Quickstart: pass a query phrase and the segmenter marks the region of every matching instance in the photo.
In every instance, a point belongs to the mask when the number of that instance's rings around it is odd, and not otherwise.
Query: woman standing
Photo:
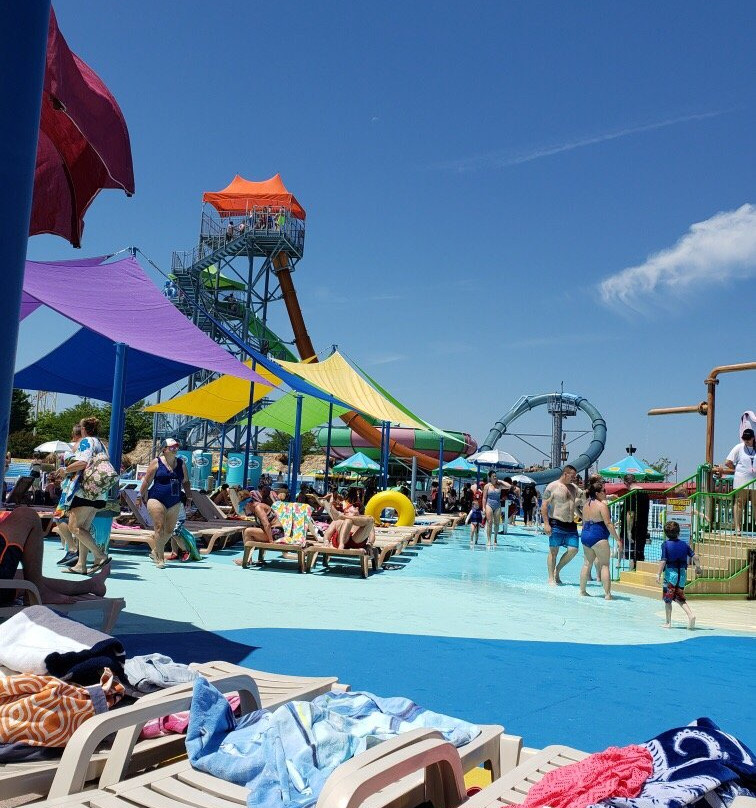
[[[141,483],[140,491],[136,501],[138,506],[144,501],[154,528],[151,557],[159,569],[165,568],[164,548],[173,533],[178,519],[182,500],[187,507],[191,499],[191,487],[186,467],[182,458],[177,455],[179,444],[174,438],[167,438],[162,441],[160,455],[152,460]]]
[[[82,432],[79,424],[75,424],[72,428],[70,444],[70,449],[63,454],[63,467],[59,472],[61,483],[61,491],[53,517],[53,521],[57,523],[58,533],[66,548],[66,554],[56,564],[64,566],[72,566],[77,562],[79,554],[77,541],[68,525],[68,514],[78,480],[79,475],[67,476],[65,467],[74,461],[75,453],[82,438]],[[84,558],[80,567],[84,567],[86,563],[86,558]]]
[[[502,493],[506,499],[506,494],[512,486],[504,481],[499,481],[495,470],[491,470],[488,475],[488,480],[483,488],[482,497],[485,510],[486,546],[489,550],[496,542],[502,515]],[[503,523],[506,534],[507,519]],[[493,545],[492,542],[492,531],[493,533]]]
[[[615,539],[621,553],[622,543],[611,520],[609,508],[606,502],[605,485],[602,477],[592,476],[589,481],[586,491],[586,499],[583,509],[583,527],[581,539],[584,553],[584,562],[580,576],[580,595],[587,596],[586,587],[594,562],[597,566],[597,573],[605,591],[605,599],[612,600],[609,564],[610,560],[610,548],[608,539],[610,535]]]
[[[79,559],[77,564],[64,571],[80,574],[93,574],[104,568],[111,560],[96,543],[90,530],[97,511],[107,505],[102,492],[96,494],[94,498],[83,490],[80,484],[80,476],[90,464],[95,456],[101,454],[107,455],[107,451],[98,437],[101,422],[95,416],[80,420],[81,438],[73,455],[73,461],[66,468],[66,476],[78,478],[74,484],[73,496],[70,501],[68,525],[71,532],[78,542]],[[86,564],[88,551],[93,554],[94,562],[91,568],[87,569]]]

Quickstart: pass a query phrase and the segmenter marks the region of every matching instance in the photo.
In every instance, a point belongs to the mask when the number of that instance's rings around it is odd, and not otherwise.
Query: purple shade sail
[[[188,365],[249,380],[270,387],[270,382],[234,357],[193,324],[158,290],[132,256],[108,264],[94,263],[95,258],[81,261],[41,262],[27,261],[23,288],[27,298],[49,307],[79,324],[116,342],[121,342],[136,350]]]

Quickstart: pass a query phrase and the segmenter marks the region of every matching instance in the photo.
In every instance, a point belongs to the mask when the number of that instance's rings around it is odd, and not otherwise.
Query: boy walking
[[[668,521],[664,527],[666,539],[662,547],[660,564],[656,581],[660,581],[664,575],[663,598],[665,606],[665,628],[671,628],[672,603],[677,601],[687,616],[689,630],[693,630],[695,626],[695,617],[686,600],[684,592],[684,588],[687,578],[688,559],[692,559],[696,567],[696,572],[700,574],[701,570],[699,561],[690,545],[679,538],[680,526],[677,521]]]

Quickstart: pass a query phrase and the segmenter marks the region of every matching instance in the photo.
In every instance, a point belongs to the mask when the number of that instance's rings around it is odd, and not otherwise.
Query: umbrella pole
[[[295,499],[297,494],[298,477],[301,458],[301,426],[303,398],[302,394],[297,394],[294,445],[294,454],[292,470],[292,483],[290,489],[291,498]]]
[[[112,394],[109,436],[109,453],[110,461],[116,472],[120,473],[125,421],[124,402],[126,365],[127,357],[127,346],[123,343],[115,343],[115,360],[113,390]]]
[[[224,423],[221,428],[218,474],[217,481],[217,485],[220,486],[223,480],[223,460],[225,448],[226,430],[226,424]]]
[[[414,455],[412,458],[411,475],[411,500],[414,504],[416,496],[417,474],[417,459]]]
[[[438,477],[439,481],[438,483],[437,506],[437,515],[441,515],[443,510],[443,477],[444,455],[444,439],[441,435],[439,443],[439,464]]]
[[[5,115],[0,136],[3,184],[2,209],[0,216],[0,241],[3,245],[3,292],[0,296],[0,449],[4,457],[7,446],[7,428],[9,423],[24,271],[31,215],[49,18],[50,0],[39,0],[38,2],[5,4],[3,24],[0,28],[0,66],[6,79],[0,82],[0,108],[14,112]],[[4,463],[0,475],[0,487],[4,476]]]
[[[329,412],[327,430],[326,459],[324,477],[324,496],[328,494],[329,474],[330,455],[331,449],[333,410],[333,402],[332,399],[329,403]]]

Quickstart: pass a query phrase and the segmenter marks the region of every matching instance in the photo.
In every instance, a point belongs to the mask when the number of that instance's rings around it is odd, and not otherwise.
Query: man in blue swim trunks
[[[579,548],[579,537],[575,517],[582,513],[583,499],[582,492],[575,483],[577,472],[573,466],[566,464],[559,479],[549,484],[544,491],[541,509],[545,532],[549,538],[549,552],[547,557],[548,583],[553,586],[561,585],[560,573],[564,566],[575,557]],[[565,551],[557,562],[559,547],[564,547]]]

